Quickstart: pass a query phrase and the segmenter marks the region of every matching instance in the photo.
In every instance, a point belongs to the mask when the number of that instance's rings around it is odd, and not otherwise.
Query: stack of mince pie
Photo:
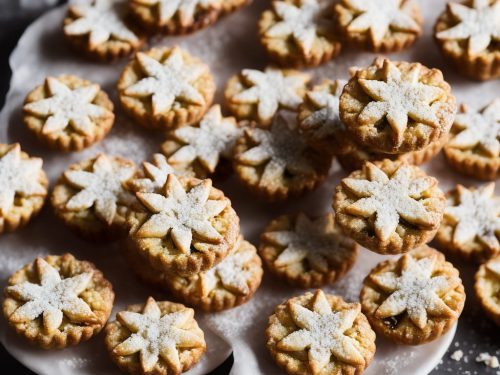
[[[143,167],[129,183],[137,198],[138,205],[131,209],[127,222],[129,230],[127,241],[127,255],[133,268],[141,279],[148,283],[167,290],[188,305],[198,307],[206,311],[218,311],[239,305],[247,301],[259,287],[263,273],[260,259],[254,246],[245,240],[240,234],[239,218],[231,206],[231,202],[222,191],[213,187],[211,179],[199,179],[194,177],[193,168],[184,169],[184,174],[180,175],[163,154],[155,154],[153,163],[145,162]],[[172,155],[195,153],[197,143],[193,142],[189,145],[182,144],[178,135],[176,139],[177,149]],[[220,109],[215,107],[214,116],[220,118]],[[189,138],[190,132],[185,132],[185,140]],[[190,129],[194,136],[196,128],[181,128]],[[232,122],[228,122],[228,129],[232,129]],[[211,126],[208,121],[202,126]],[[201,169],[204,162],[197,167]],[[204,138],[196,138],[200,141]],[[205,160],[202,156],[199,160]]]

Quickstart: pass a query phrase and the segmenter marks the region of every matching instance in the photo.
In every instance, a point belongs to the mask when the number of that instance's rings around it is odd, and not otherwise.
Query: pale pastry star
[[[19,323],[24,322],[28,323],[36,319],[41,315],[43,319],[43,325],[48,334],[52,334],[62,325],[64,315],[70,322],[79,323],[92,323],[97,321],[97,317],[92,311],[87,302],[80,298],[79,296],[88,286],[92,278],[92,272],[86,272],[75,276],[62,279],[58,271],[42,258],[36,258],[35,263],[35,268],[40,280],[40,285],[26,281],[6,288],[7,293],[25,302],[25,303],[19,306],[9,318],[12,322]]]
[[[221,4],[221,0],[135,0],[137,3],[149,6],[157,6],[160,22],[165,23],[173,18],[177,13],[179,16],[179,20],[181,25],[186,27],[192,25],[195,21],[195,15],[197,10],[199,9],[203,11],[212,8],[219,9]]]

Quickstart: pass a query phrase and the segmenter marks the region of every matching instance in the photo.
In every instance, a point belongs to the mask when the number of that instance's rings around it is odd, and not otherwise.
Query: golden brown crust
[[[474,289],[476,297],[487,316],[488,316],[500,327],[500,277],[489,269],[486,267],[489,265],[500,262],[500,255],[498,255],[491,259],[486,263],[480,266],[479,270],[476,272],[475,277]]]
[[[445,203],[444,195],[437,185],[437,181],[430,176],[429,187],[420,193],[419,198],[415,198],[432,217],[432,226],[413,225],[400,218],[395,231],[385,240],[381,239],[376,233],[375,223],[376,219],[376,213],[367,217],[353,215],[347,211],[347,207],[362,199],[349,190],[344,181],[348,179],[361,180],[367,180],[369,162],[365,162],[363,169],[353,172],[337,186],[333,199],[333,206],[336,216],[336,221],[345,233],[361,245],[375,252],[382,254],[396,254],[403,253],[431,241],[438,229],[443,214]],[[422,170],[403,161],[393,161],[386,159],[380,162],[372,163],[388,176],[392,176],[400,167],[407,166],[410,171],[412,180],[429,178]]]
[[[104,341],[107,350],[114,363],[123,371],[132,375],[179,375],[196,365],[204,354],[206,350],[206,344],[203,339],[203,345],[199,347],[183,348],[175,346],[179,355],[181,370],[177,371],[166,361],[160,356],[151,371],[144,371],[138,353],[130,355],[119,355],[113,350],[133,334],[124,324],[122,324],[119,319],[106,324]],[[167,301],[158,301],[157,304],[161,312],[161,316],[172,313],[185,311],[187,309],[184,305]],[[203,333],[194,318],[183,328],[192,333],[199,334],[203,337]],[[138,313],[143,312],[144,307],[143,303],[127,306],[126,311]]]
[[[487,157],[477,154],[472,150],[462,150],[446,145],[443,147],[443,152],[449,165],[458,172],[463,174],[480,180],[489,181],[495,180],[499,174],[500,168],[500,157],[495,158]]]
[[[176,49],[180,50],[184,65],[189,64],[198,66],[205,71],[191,84],[203,98],[204,104],[193,104],[176,100],[177,105],[164,112],[154,114],[152,108],[150,95],[142,98],[130,96],[125,94],[125,90],[142,79],[146,77],[137,58],[134,58],[123,70],[117,84],[120,102],[124,111],[142,126],[149,129],[169,129],[191,124],[200,120],[210,106],[215,92],[215,81],[207,65],[185,51],[176,47],[170,48],[165,47],[161,48],[154,48],[144,52],[144,54],[158,61],[162,62],[169,57],[172,52]]]
[[[162,20],[158,8],[160,4],[146,4],[139,0],[129,0],[131,15],[139,24],[143,28],[149,33],[161,33],[167,35],[181,35],[191,33],[206,27],[212,24],[217,20],[221,10],[222,4],[214,3],[196,9],[191,22],[183,24],[177,11],[170,19]]]
[[[419,150],[427,147],[430,143],[438,141],[442,136],[448,132],[452,124],[456,108],[456,102],[449,85],[443,78],[442,72],[437,69],[430,69],[418,63],[396,62],[380,59],[376,59],[369,68],[357,70],[354,76],[350,79],[345,87],[340,99],[340,115],[354,141],[360,145],[382,153],[391,153],[396,154]],[[383,81],[390,65],[398,69],[402,75],[409,74],[413,69],[418,70],[418,82],[428,87],[441,90],[441,96],[432,103],[436,118],[435,126],[428,125],[414,120],[408,116],[407,125],[403,131],[399,140],[385,116],[379,122],[362,124],[358,119],[363,110],[374,101],[363,89],[359,80],[370,80]]]
[[[107,41],[94,46],[90,45],[90,34],[80,35],[70,35],[68,32],[64,31],[65,38],[74,49],[85,56],[93,60],[110,63],[114,62],[121,58],[132,55],[144,42],[144,38],[137,33],[136,30],[133,30],[137,37],[137,41],[125,41],[116,39],[112,36]],[[80,18],[75,6],[69,6],[64,22],[64,26],[70,25],[78,19]],[[128,15],[125,15],[125,22],[128,26],[133,24],[128,20]],[[126,4],[122,4],[121,6],[126,6]]]
[[[29,322],[17,323],[11,321],[10,317],[24,302],[18,300],[5,290],[3,304],[3,313],[9,324],[15,329],[17,333],[25,338],[31,343],[46,349],[60,349],[80,343],[89,339],[101,331],[110,316],[114,300],[114,294],[111,283],[105,279],[102,273],[90,262],[77,260],[70,253],[59,256],[52,255],[44,258],[46,262],[57,270],[62,278],[72,277],[87,272],[92,272],[92,277],[90,282],[83,292],[78,295],[90,308],[97,319],[91,323],[77,323],[66,317],[61,326],[51,334],[46,333],[43,328],[43,322],[41,316]],[[25,266],[13,274],[8,281],[8,286],[17,285],[25,281],[40,284],[39,278],[33,262]]]
[[[253,0],[224,0],[222,3],[222,7],[220,16],[226,16],[242,8],[251,4]]]
[[[433,256],[437,257],[431,277],[443,276],[453,278],[458,278],[459,284],[439,297],[453,313],[449,316],[434,316],[427,313],[427,323],[423,329],[416,326],[410,318],[406,311],[396,316],[382,319],[376,316],[376,311],[391,293],[384,290],[372,281],[371,277],[387,272],[395,272],[397,277],[401,275],[402,257],[397,260],[389,260],[379,263],[369,274],[365,279],[360,294],[360,300],[363,312],[368,319],[373,329],[379,334],[390,339],[399,344],[414,345],[419,345],[436,339],[446,333],[456,322],[463,309],[465,301],[465,294],[463,285],[460,279],[458,270],[454,268],[452,264],[446,261],[443,254],[427,246],[423,245],[404,256],[410,256],[417,260]]]
[[[92,125],[91,131],[88,135],[79,132],[69,125],[62,130],[48,133],[43,133],[43,128],[47,119],[50,116],[40,116],[24,108],[23,120],[28,129],[34,133],[41,142],[54,149],[67,152],[70,151],[78,151],[98,142],[104,138],[112,128],[115,116],[113,112],[114,106],[108,96],[103,90],[99,91],[91,103],[107,110],[103,115],[95,118],[91,117]],[[24,105],[52,97],[46,79],[45,83],[34,88],[26,97],[24,103]],[[57,80],[61,82],[73,90],[83,87],[93,85],[93,83],[73,75],[62,75],[57,77]]]
[[[232,207],[231,203],[221,190],[211,187],[208,199],[216,201],[225,201],[227,204],[223,211],[210,219],[210,224],[223,238],[218,242],[211,242],[200,237],[193,233],[190,253],[185,254],[181,252],[170,236],[161,238],[149,237],[139,237],[137,233],[141,226],[154,214],[144,207],[137,209],[132,209],[126,223],[129,228],[129,239],[134,251],[139,252],[150,264],[153,268],[165,273],[175,273],[185,276],[189,276],[209,269],[225,258],[236,242],[239,234],[239,218]],[[204,181],[194,178],[180,178],[179,182],[187,192]]]
[[[242,267],[237,267],[237,272],[242,274],[245,281],[246,291],[237,291],[233,288],[229,289],[225,287],[219,275],[214,275],[217,279],[217,283],[214,289],[203,291],[204,287],[202,286],[206,272],[187,277],[174,275],[164,278],[172,294],[188,305],[200,308],[204,311],[213,312],[229,309],[247,302],[254,294],[260,285],[263,274],[262,263],[254,246],[242,238],[237,243],[232,251],[222,262],[226,261],[230,256],[239,257],[246,253],[248,257],[244,262]]]
[[[51,204],[57,217],[66,225],[88,240],[97,241],[102,241],[113,240],[126,234],[126,218],[131,207],[132,203],[118,202],[116,212],[111,223],[107,223],[98,217],[95,210],[95,204],[86,209],[75,210],[71,210],[66,207],[69,200],[82,190],[73,187],[63,173],[56,182],[50,198]],[[97,155],[96,157],[84,160],[80,162],[70,165],[66,171],[92,171],[95,160],[101,155]],[[114,156],[108,156],[112,163],[118,166],[133,168],[135,164],[130,160]]]
[[[434,32],[435,40],[442,53],[455,67],[461,74],[473,79],[482,81],[492,79],[500,78],[500,50],[498,43],[492,42],[488,48],[478,54],[473,56],[468,53],[468,39],[443,39],[437,37],[437,33],[447,30],[458,24],[458,21],[451,11],[449,4],[437,20],[434,26]],[[469,8],[472,4],[472,0],[466,0],[461,3]],[[491,1],[493,4],[496,0]]]
[[[421,35],[422,31],[423,19],[420,8],[417,3],[410,0],[404,0],[399,8],[407,8],[407,13],[419,26],[419,31],[403,30],[399,30],[390,26],[388,31],[380,41],[374,40],[370,29],[363,31],[349,31],[348,27],[354,19],[361,14],[350,6],[348,2],[343,0],[334,7],[339,29],[349,45],[359,48],[365,49],[373,52],[386,53],[399,51],[411,45]]]
[[[464,242],[455,240],[457,227],[460,222],[450,214],[447,213],[447,208],[456,209],[462,205],[460,204],[469,202],[461,202],[459,192],[464,191],[469,191],[474,194],[479,192],[487,186],[483,186],[481,189],[473,188],[469,189],[461,185],[457,185],[457,187],[447,193],[448,203],[440,227],[435,237],[437,247],[447,254],[457,256],[465,260],[479,263],[483,263],[492,257],[500,253],[500,246],[498,242],[499,236],[494,232],[495,222],[484,222],[481,220],[494,220],[494,217],[489,216],[489,213],[485,211],[488,207],[478,207],[476,202],[472,201],[471,205],[477,207],[461,206],[468,211],[461,220],[463,226],[465,224],[472,230],[476,229],[483,230],[485,233],[474,233],[473,237]],[[493,196],[487,205],[491,207],[493,212],[498,205],[498,197]],[[481,240],[482,234],[486,237],[491,236],[496,237],[496,241]],[[490,228],[493,233],[489,233]],[[484,230],[481,226],[485,225]]]
[[[359,247],[355,242],[344,236],[335,225],[333,214],[327,214],[322,217],[314,224],[322,236],[318,238],[318,242],[304,243],[300,242],[295,245],[303,244],[304,249],[314,254],[317,246],[322,241],[330,243],[329,252],[339,254],[330,258],[323,254],[327,266],[323,270],[319,266],[314,267],[310,262],[307,256],[299,261],[284,265],[276,264],[276,260],[290,245],[278,244],[272,232],[295,232],[297,221],[297,215],[283,215],[269,223],[261,235],[261,241],[259,247],[259,253],[267,267],[274,275],[290,284],[305,288],[320,287],[324,285],[333,283],[345,275],[353,265],[358,255]],[[297,233],[299,237],[306,233]],[[314,233],[310,233],[310,241]],[[303,241],[308,238],[300,237]],[[312,248],[305,248],[308,244]]]
[[[400,154],[383,154],[376,152],[372,152],[361,148],[353,142],[350,142],[351,150],[343,154],[337,156],[337,160],[344,170],[349,173],[353,171],[361,168],[365,161],[380,161],[384,159],[397,160],[405,161],[410,164],[418,166],[432,159],[442,150],[448,139],[448,135],[444,134],[438,141],[430,143],[428,146],[423,149]]]
[[[305,51],[295,40],[292,34],[284,37],[272,37],[267,35],[267,31],[283,19],[272,9],[263,12],[260,17],[258,25],[259,31],[260,41],[266,51],[273,61],[284,67],[291,67],[296,68],[317,66],[330,60],[339,54],[341,50],[341,44],[336,36],[333,28],[321,30],[317,29],[315,38],[309,51]],[[331,6],[324,9],[322,19],[331,24],[334,22],[333,11]],[[300,0],[286,0],[284,1],[296,6],[300,6]]]
[[[254,148],[257,144],[251,137],[252,128],[268,130],[268,127],[258,125],[253,123],[248,125],[244,135],[238,139],[234,151],[233,168],[238,178],[242,184],[255,194],[270,202],[286,200],[291,197],[298,196],[306,192],[314,189],[322,182],[326,179],[331,165],[332,158],[319,152],[311,147],[307,146],[302,152],[303,157],[311,167],[310,173],[301,173],[285,169],[282,175],[273,179],[272,183],[262,183],[262,177],[269,162],[265,162],[259,165],[252,165],[241,160],[241,155],[252,148]],[[293,136],[302,137],[296,128],[293,132]],[[288,166],[292,168],[296,166]]]
[[[48,185],[48,179],[42,168],[37,176],[33,176],[45,190],[44,194],[34,194],[27,196],[21,196],[21,194],[16,193],[14,197],[14,203],[7,213],[0,213],[0,234],[6,232],[11,232],[26,225],[31,219],[39,213],[43,206],[47,195]],[[4,155],[15,147],[19,147],[21,146],[17,143],[9,145],[0,143],[0,156]],[[31,157],[26,153],[21,150],[20,155],[21,160],[27,160]]]
[[[269,318],[268,325],[266,331],[267,347],[275,361],[287,374],[294,375],[298,374],[311,375],[313,373],[308,362],[308,348],[298,351],[284,351],[279,349],[278,346],[281,340],[293,332],[297,332],[301,327],[297,326],[293,319],[290,309],[291,304],[298,304],[308,309],[312,309],[313,301],[321,291],[319,290],[314,293],[308,292],[302,295],[289,299],[276,307],[273,314]],[[355,365],[340,361],[335,356],[331,355],[329,363],[321,370],[315,373],[319,375],[335,374],[348,375],[360,375],[370,363],[375,353],[375,335],[363,313],[359,312],[356,317],[351,328],[342,333],[357,343],[356,347],[363,358],[364,363]],[[331,307],[333,312],[341,312],[353,308],[359,308],[359,304],[353,304],[345,302],[341,297],[328,294],[325,294],[326,300]]]

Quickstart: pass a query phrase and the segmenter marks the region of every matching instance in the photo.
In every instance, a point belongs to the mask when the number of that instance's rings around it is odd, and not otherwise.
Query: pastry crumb
[[[491,368],[498,368],[500,367],[500,363],[499,362],[498,357],[490,355],[489,353],[484,352],[479,354],[476,358],[476,362],[481,362],[485,364],[487,366]]]
[[[451,359],[456,360],[454,361],[459,361],[463,358],[464,354],[462,350],[455,350],[451,355]]]

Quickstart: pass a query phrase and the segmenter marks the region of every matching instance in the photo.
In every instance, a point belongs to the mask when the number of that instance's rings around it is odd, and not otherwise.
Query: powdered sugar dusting
[[[182,26],[189,26],[195,22],[195,15],[197,11],[205,11],[211,7],[220,8],[221,0],[133,0],[137,3],[149,6],[157,6],[159,17],[162,23],[165,23],[177,15],[179,16],[179,20]]]

